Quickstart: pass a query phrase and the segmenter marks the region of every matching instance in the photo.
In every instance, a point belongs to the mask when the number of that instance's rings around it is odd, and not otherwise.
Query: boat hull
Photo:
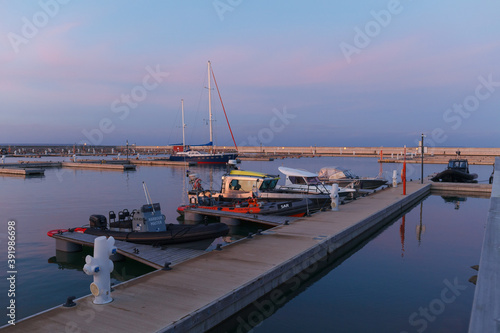
[[[351,179],[345,178],[347,179],[329,179],[323,180],[325,183],[330,185],[335,183],[339,185],[339,187],[345,187],[353,184],[353,188],[358,189],[375,189],[381,186],[386,185],[388,181],[384,179]]]
[[[450,169],[442,171],[430,179],[434,182],[451,182],[472,183],[477,183],[476,177],[477,179],[478,175],[477,174],[464,172],[457,170]]]
[[[170,161],[181,162],[186,162],[202,164],[227,164],[229,160],[233,160],[237,158],[238,154],[224,153],[226,154],[206,154],[198,156],[176,155],[175,154],[170,156]]]
[[[97,228],[86,228],[82,233],[98,236],[114,237],[116,240],[125,241],[138,244],[159,245],[170,245],[201,241],[201,240],[214,239],[218,237],[227,235],[229,231],[228,226],[223,223],[212,223],[207,225],[202,224],[196,225],[168,224],[166,227],[166,231],[156,232],[138,232],[105,230]]]

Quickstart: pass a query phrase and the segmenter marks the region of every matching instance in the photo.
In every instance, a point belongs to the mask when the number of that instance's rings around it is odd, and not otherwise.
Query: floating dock
[[[385,189],[344,206],[337,212],[330,211],[317,213],[307,218],[298,219],[288,225],[282,225],[222,248],[222,251],[212,251],[179,264],[172,271],[157,271],[116,286],[112,295],[114,302],[104,305],[93,305],[93,296],[87,296],[76,300],[77,306],[71,308],[57,307],[17,322],[15,326],[4,327],[4,332],[22,332],[31,331],[46,332],[63,331],[70,326],[82,332],[109,332],[111,325],[114,330],[152,332],[203,332],[213,327],[298,274],[348,246],[354,246],[393,219],[399,216],[430,193],[431,184],[421,185],[415,182],[408,182],[406,196],[402,196],[402,187]],[[95,317],[91,320],[79,313],[95,309]]]
[[[200,250],[185,248],[180,248],[168,246],[158,247],[154,247],[150,245],[136,244],[123,241],[115,240],[115,245],[119,254],[137,261],[157,269],[160,269],[164,267],[166,262],[169,262],[172,266],[206,253],[204,250]],[[61,242],[75,244],[92,247],[94,246],[94,241],[97,236],[75,232],[63,232],[65,233],[52,235],[56,242]]]
[[[45,171],[44,169],[26,168],[0,168],[0,174],[16,175],[23,176],[43,176]]]
[[[247,214],[224,211],[213,210],[209,209],[195,208],[186,208],[184,212],[186,221],[187,220],[198,222],[202,221],[204,216],[216,217],[220,218],[220,222],[225,223],[229,225],[237,224],[239,220],[244,221],[258,223],[270,226],[276,226],[280,225],[287,224],[297,219],[296,217],[282,216],[269,215],[255,214]]]
[[[132,171],[136,170],[136,166],[132,164],[125,164],[107,163],[103,163],[97,162],[93,163],[83,162],[62,162],[62,167],[80,168],[91,169],[107,170],[128,171]]]

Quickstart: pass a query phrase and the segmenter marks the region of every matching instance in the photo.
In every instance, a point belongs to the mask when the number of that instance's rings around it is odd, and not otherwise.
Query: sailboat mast
[[[183,148],[185,148],[185,130],[186,124],[185,126],[184,111],[184,103],[183,99],[181,99],[182,113],[182,130],[183,144]]]
[[[208,86],[209,94],[208,92],[209,104],[209,124],[210,138],[210,142],[212,142],[212,148],[213,146],[213,131],[212,124],[213,118],[212,118],[211,99],[211,63],[212,62],[208,61]]]

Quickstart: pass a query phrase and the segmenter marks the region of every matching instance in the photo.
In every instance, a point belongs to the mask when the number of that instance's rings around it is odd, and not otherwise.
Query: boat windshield
[[[467,163],[466,161],[462,161],[456,160],[454,161],[449,161],[449,163],[448,167],[451,168],[457,168],[466,169],[467,167]]]
[[[253,180],[244,180],[232,179],[229,185],[229,190],[239,191],[246,192],[250,192],[253,190],[253,186],[257,183]]]
[[[276,187],[278,180],[279,179],[267,179],[263,181],[259,189],[259,190],[264,191],[268,190],[272,190]]]
[[[321,184],[321,182],[318,177],[306,177],[305,179],[307,184],[310,185],[317,185]]]
[[[292,176],[288,176],[288,178],[292,184],[307,185],[305,179],[302,177]]]

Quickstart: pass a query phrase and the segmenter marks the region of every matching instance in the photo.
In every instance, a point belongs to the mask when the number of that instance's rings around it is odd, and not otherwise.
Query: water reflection
[[[53,264],[57,265],[59,270],[69,270],[82,271],[85,264],[85,257],[88,255],[93,255],[92,248],[85,247],[81,252],[65,252],[56,250],[56,255],[51,257],[47,260],[49,264]],[[112,283],[123,282],[134,278],[155,270],[148,266],[133,260],[127,259],[120,261],[114,261],[114,269],[111,274]]]
[[[448,196],[441,196],[445,203],[450,203],[454,205],[454,209],[457,210],[460,208],[461,201],[462,202],[468,201],[466,197]]]
[[[303,271],[296,276],[292,276],[287,280],[283,281],[277,288],[255,301],[251,304],[216,327],[208,331],[209,333],[230,332],[260,332],[260,325],[270,318],[289,302],[295,299],[300,295],[307,292],[308,288],[314,285],[330,274],[336,268],[340,266],[348,259],[362,249],[374,239],[383,233],[400,219],[404,220],[400,223],[401,241],[404,249],[404,224],[406,213],[415,208],[418,203],[406,209],[403,213],[384,225],[380,226],[370,234],[365,234],[358,239],[337,250],[331,255],[320,258],[316,258],[317,262],[311,266],[307,267],[303,267]],[[318,323],[313,331],[335,331],[331,327],[325,328],[323,323]],[[304,329],[293,330],[282,326],[280,330],[272,329],[268,332],[282,331],[293,332],[293,331],[300,332]],[[299,316],[316,316],[309,310],[304,308],[303,313]],[[323,325],[322,329],[317,328]]]
[[[478,263],[486,218],[488,200],[468,198],[467,205],[462,205],[458,216],[456,210],[448,210],[439,196],[431,196],[403,214],[400,219],[396,219],[340,257],[331,256],[320,261],[316,267],[306,268],[304,272],[284,282],[280,288],[255,302],[211,332],[247,332],[251,330],[257,333],[284,331],[291,332],[313,331],[318,332],[414,332],[423,327],[414,318],[420,319],[419,310],[433,305],[440,299],[443,288],[451,284],[460,286],[460,295],[451,303],[446,303],[446,310],[436,315],[432,314],[433,321],[426,321],[428,332],[466,332],[475,288],[468,281],[471,276],[471,266]],[[408,237],[408,230],[415,230],[416,237]]]

